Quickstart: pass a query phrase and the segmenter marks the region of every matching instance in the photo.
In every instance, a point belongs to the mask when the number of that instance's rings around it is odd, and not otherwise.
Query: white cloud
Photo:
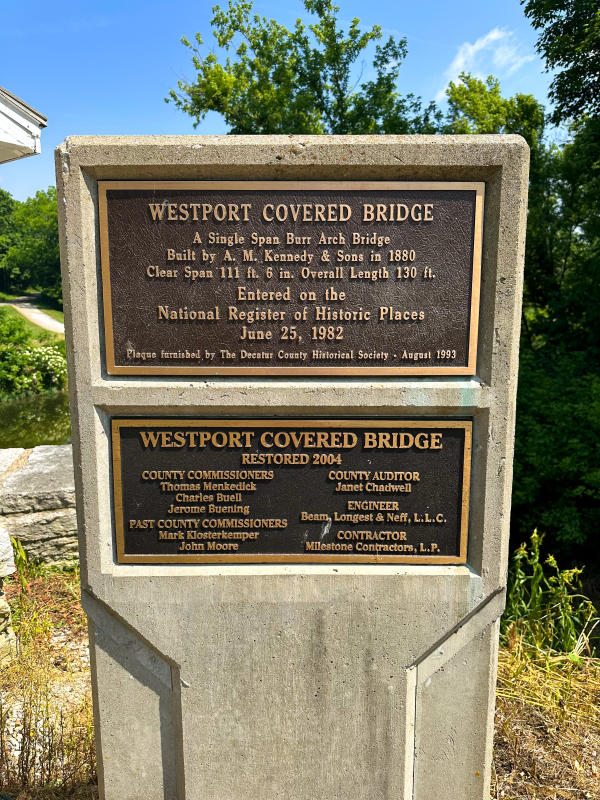
[[[494,28],[473,43],[465,42],[460,45],[456,55],[444,74],[444,84],[436,96],[438,102],[444,99],[447,85],[452,81],[456,81],[461,72],[469,72],[477,77],[482,78],[491,72],[498,77],[510,76],[524,65],[534,59],[534,55],[520,52],[512,32],[498,28]]]

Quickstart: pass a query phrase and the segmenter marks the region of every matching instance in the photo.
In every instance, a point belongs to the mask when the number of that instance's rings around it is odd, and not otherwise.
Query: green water
[[[34,395],[6,402],[0,402],[0,448],[19,447],[31,448],[38,445],[53,444],[65,444],[71,442],[68,397],[66,391],[48,394]]]

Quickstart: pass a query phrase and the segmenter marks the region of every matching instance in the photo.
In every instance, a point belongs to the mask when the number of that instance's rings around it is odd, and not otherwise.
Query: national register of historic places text
[[[476,182],[204,182],[99,181],[106,370],[110,374],[182,374],[413,375],[474,374],[476,365],[484,185]]]

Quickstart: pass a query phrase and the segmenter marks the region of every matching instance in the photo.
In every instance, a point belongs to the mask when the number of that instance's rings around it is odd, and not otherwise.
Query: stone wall
[[[0,450],[0,525],[6,529],[11,537],[19,539],[28,556],[49,563],[63,562],[77,556],[77,527],[75,509],[75,495],[71,445],[58,446],[41,446],[31,449],[15,448]]]

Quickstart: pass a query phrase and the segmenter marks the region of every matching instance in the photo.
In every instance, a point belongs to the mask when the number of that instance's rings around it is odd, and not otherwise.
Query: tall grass
[[[30,562],[18,542],[13,542],[18,576],[6,585],[13,612],[13,622],[19,643],[19,654],[10,664],[0,669],[0,793],[9,797],[45,799],[73,797],[82,799],[96,797],[93,725],[88,673],[78,661],[76,652],[68,646],[70,639],[83,637],[85,621],[79,605],[79,579],[76,564],[63,569],[49,568]]]
[[[597,623],[597,612],[590,600],[582,594],[580,580],[582,569],[560,569],[552,555],[543,559],[541,555],[542,536],[535,531],[527,544],[521,545],[511,558],[507,604],[501,625],[501,644],[499,655],[492,797],[513,800],[571,797],[575,800],[587,800],[600,797],[600,659],[594,657],[594,635]]]

